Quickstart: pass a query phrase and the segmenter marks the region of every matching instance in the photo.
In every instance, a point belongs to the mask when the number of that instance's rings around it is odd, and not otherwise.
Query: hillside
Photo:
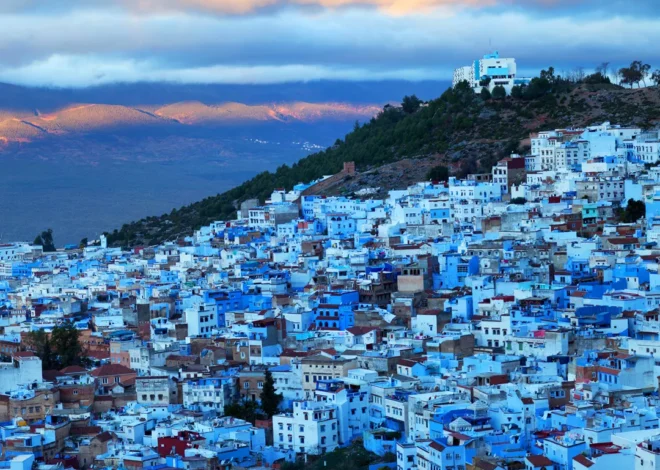
[[[530,132],[557,127],[582,126],[605,121],[649,127],[660,123],[660,92],[656,87],[630,90],[608,84],[586,85],[536,79],[523,96],[501,100],[485,99],[464,85],[450,90],[416,110],[386,106],[380,114],[335,143],[332,147],[303,159],[291,166],[280,166],[275,173],[264,172],[229,191],[164,214],[129,223],[109,234],[109,242],[118,245],[154,244],[189,234],[195,229],[210,222],[233,217],[240,201],[255,197],[265,201],[275,187],[290,188],[299,182],[310,181],[324,175],[336,173],[345,161],[355,161],[359,173],[353,181],[346,181],[336,192],[350,195],[352,189],[368,186],[389,189],[404,186],[412,181],[422,179],[427,169],[439,164],[449,165],[454,173],[461,174],[477,171],[489,171],[494,162],[512,152],[523,151]],[[409,159],[417,160],[413,166]]]

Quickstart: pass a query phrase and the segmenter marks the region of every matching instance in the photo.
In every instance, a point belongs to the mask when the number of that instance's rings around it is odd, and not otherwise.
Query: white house
[[[0,363],[0,391],[5,392],[9,392],[20,387],[18,385],[29,385],[35,383],[39,383],[43,381],[42,370],[42,363],[41,359],[35,356],[13,357],[11,362],[4,362]]]
[[[216,309],[216,305],[213,303],[200,303],[192,307],[185,309],[185,316],[188,327],[188,336],[202,336],[206,337],[210,336],[217,326]]]
[[[296,401],[293,405],[293,413],[280,414],[273,416],[273,438],[274,446],[283,449],[290,449],[300,454],[308,454],[317,455],[335,450],[339,444],[339,430],[336,405],[314,401]]]

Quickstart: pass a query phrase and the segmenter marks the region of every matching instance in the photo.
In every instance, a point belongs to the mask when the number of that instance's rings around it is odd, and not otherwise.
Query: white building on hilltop
[[[493,53],[485,55],[482,59],[475,60],[473,64],[455,69],[453,77],[453,88],[462,81],[467,81],[473,90],[478,91],[485,87],[492,92],[495,86],[502,85],[509,95],[514,85],[525,85],[529,83],[530,79],[524,78],[517,78],[517,68],[515,59],[511,58],[500,58],[498,50]]]

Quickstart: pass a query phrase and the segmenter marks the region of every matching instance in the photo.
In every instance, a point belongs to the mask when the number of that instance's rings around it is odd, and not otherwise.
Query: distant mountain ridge
[[[162,131],[183,131],[182,126],[220,127],[271,124],[312,124],[320,122],[348,122],[368,120],[380,111],[384,105],[405,94],[416,94],[422,98],[434,96],[448,86],[448,82],[410,82],[393,80],[369,82],[319,81],[266,85],[250,85],[150,83],[117,84],[85,88],[36,88],[0,83],[0,144],[5,144],[1,151],[10,152],[5,145],[12,143],[27,144],[49,136],[73,136],[97,132],[154,128],[155,136],[162,136]]]
[[[119,105],[95,104],[78,104],[51,113],[26,116],[24,112],[13,116],[5,110],[4,118],[0,117],[0,141],[6,144],[14,142],[27,143],[49,136],[80,134],[92,132],[149,126],[161,127],[184,126],[235,126],[249,124],[265,124],[270,122],[285,123],[297,122],[310,123],[322,120],[341,121],[366,120],[374,116],[383,108],[379,105],[354,105],[347,103],[309,103],[301,102],[274,104],[250,105],[232,102],[210,105],[197,101],[174,103],[151,110]]]
[[[370,104],[328,103],[318,103],[300,102],[254,105],[247,105],[242,103],[230,102],[217,105],[208,105],[195,100],[191,102],[180,102],[157,109],[154,113],[159,116],[171,118],[186,124],[226,123],[233,121],[268,121],[273,120],[283,122],[294,120],[305,122],[327,119],[346,120],[356,118],[371,117],[380,111],[383,106]]]

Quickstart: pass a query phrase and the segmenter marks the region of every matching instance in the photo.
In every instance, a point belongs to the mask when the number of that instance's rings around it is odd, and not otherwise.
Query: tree
[[[27,343],[37,357],[38,356],[42,362],[42,369],[47,370],[58,369],[60,368],[57,359],[53,353],[48,334],[45,330],[40,329],[27,333]]]
[[[276,393],[275,385],[271,371],[266,369],[264,382],[260,399],[261,399],[261,407],[264,412],[269,418],[278,413],[280,404],[283,398],[281,394]]]
[[[547,70],[541,70],[539,78],[544,79],[551,83],[555,81],[556,77],[554,73],[555,71],[554,67],[550,66]]]
[[[596,68],[594,73],[599,74],[604,77],[608,77],[609,73],[609,67],[610,63],[608,62],[603,62],[598,66]]]
[[[653,81],[655,85],[660,87],[660,69],[656,69],[651,76],[651,80]]]
[[[84,356],[82,346],[79,340],[80,332],[70,320],[63,324],[54,328],[52,331],[50,340],[52,347],[57,353],[61,368],[67,367],[73,365],[82,365],[86,360]]]
[[[621,220],[626,223],[633,223],[638,221],[638,220],[646,215],[646,211],[645,202],[632,199],[629,199],[626,207],[621,216]]]
[[[629,85],[631,89],[635,81],[635,73],[628,67],[623,67],[618,70],[617,74],[619,79],[619,83],[623,86]]]
[[[258,413],[258,404],[253,400],[246,399],[245,399],[231,403],[225,406],[224,411],[225,416],[230,416],[250,422],[254,424],[256,421]]]
[[[646,79],[649,75],[651,67],[650,64],[645,64],[639,63],[638,67],[639,67],[641,78],[644,84],[645,87],[646,85]]]
[[[490,91],[487,88],[483,87],[480,93],[481,98],[485,101],[487,101],[491,99],[491,95]]]
[[[611,82],[609,78],[601,73],[602,72],[596,72],[593,74],[589,75],[584,78],[583,82],[589,84],[610,84]]]
[[[54,327],[50,335],[42,329],[27,333],[27,342],[33,351],[42,361],[42,369],[61,369],[73,365],[87,365],[89,361],[84,352],[79,340],[79,332],[72,322],[68,321],[63,324]]]
[[[493,88],[492,97],[492,98],[497,100],[501,100],[505,99],[507,95],[504,87],[500,85],[498,85]]]
[[[81,240],[79,244],[80,249],[85,249],[83,248],[87,247],[88,242],[88,238],[86,237],[82,239]]]
[[[526,100],[532,100],[540,97],[548,93],[552,90],[552,85],[558,78],[553,75],[551,77],[552,81],[548,78],[550,73],[542,70],[541,77],[536,77],[531,80],[528,86],[524,87],[523,96]],[[554,73],[553,69],[550,68],[552,73]]]
[[[580,83],[584,80],[586,73],[585,75],[584,68],[582,67],[575,67],[575,68],[568,72],[567,73],[565,78],[569,81],[573,83]]]
[[[438,181],[443,182],[448,181],[449,177],[449,169],[443,165],[439,165],[432,168],[427,172],[426,179],[432,181]]]
[[[642,61],[636,60],[630,64],[630,66],[619,69],[618,73],[621,85],[629,85],[631,89],[635,83],[639,86],[642,81],[646,87],[646,78],[648,77],[651,65],[642,63]]]
[[[53,252],[57,250],[54,244],[53,233],[52,229],[48,229],[40,233],[35,239],[32,244],[42,246],[44,252]]]
[[[519,85],[516,85],[512,87],[511,93],[511,97],[516,98],[514,99],[519,99],[523,97],[523,87]]]
[[[402,108],[404,112],[408,114],[412,114],[416,112],[421,106],[422,102],[415,94],[410,96],[405,96],[402,102]]]

